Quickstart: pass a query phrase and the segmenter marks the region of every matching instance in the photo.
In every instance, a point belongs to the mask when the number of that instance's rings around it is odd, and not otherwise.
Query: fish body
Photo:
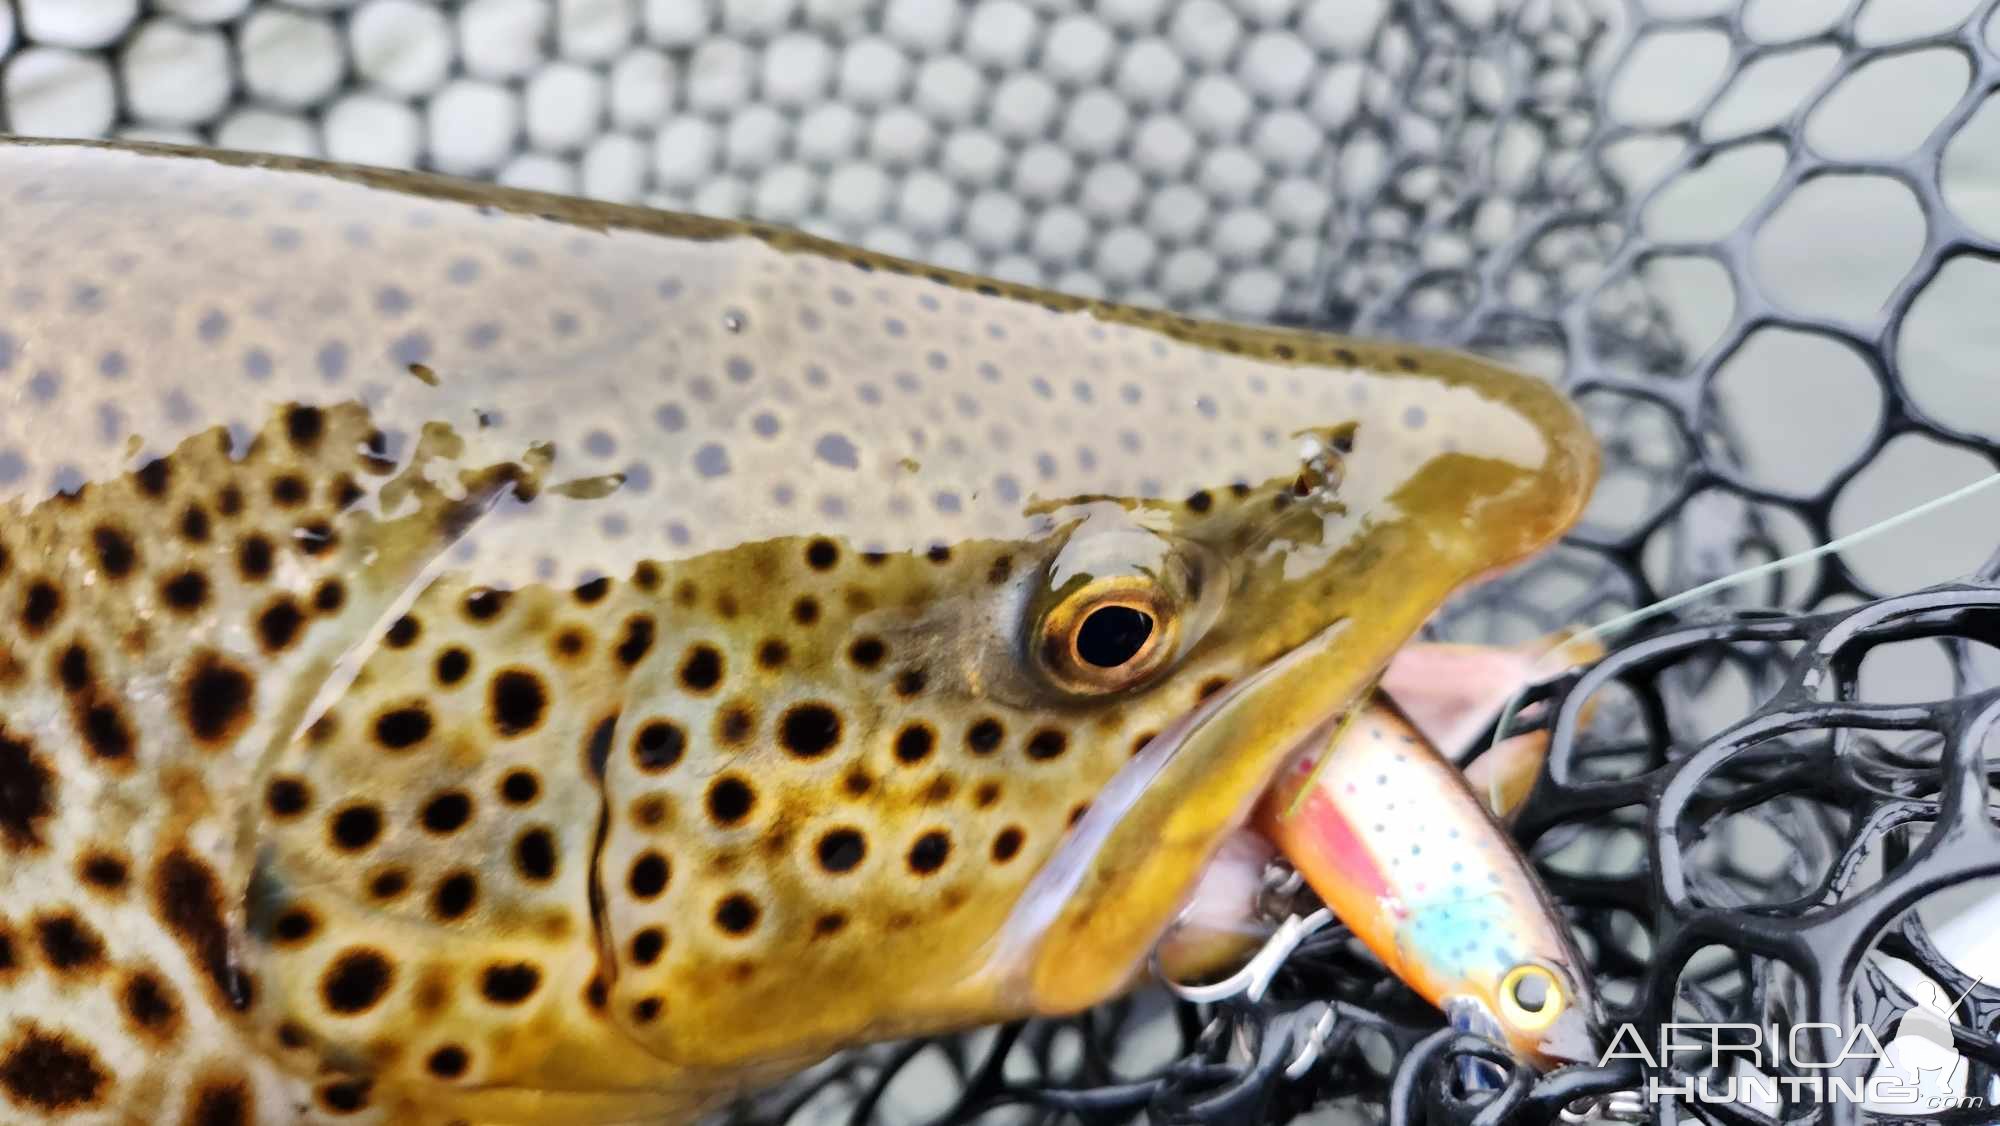
[[[1595,476],[1596,450],[1573,408],[1546,385],[1458,354],[1195,321],[929,269],[782,231],[363,169],[160,147],[0,143],[0,882],[0,1120],[27,1122],[625,1122],[681,1118],[845,1045],[1093,1005],[1137,981],[1148,951],[1288,758],[1353,700],[1454,586],[1544,546],[1575,518]]]

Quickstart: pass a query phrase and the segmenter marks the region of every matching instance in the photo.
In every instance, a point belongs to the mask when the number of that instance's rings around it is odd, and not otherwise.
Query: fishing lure
[[[1395,973],[1460,1027],[1502,1041],[1538,1068],[1594,1059],[1597,1010],[1587,970],[1546,892],[1503,828],[1539,774],[1549,741],[1546,730],[1516,734],[1483,751],[1462,774],[1438,746],[1467,747],[1520,688],[1602,655],[1600,644],[1560,635],[1515,648],[1418,642],[1401,649],[1385,671],[1378,690],[1322,743],[1297,757],[1265,798],[1248,831],[1232,839],[1156,956],[1160,973],[1173,983],[1241,960],[1260,943],[1276,941],[1258,901],[1270,861],[1280,858],[1304,877],[1339,920]],[[1190,999],[1211,999],[1252,988],[1269,970],[1253,964],[1216,986],[1174,988]]]
[[[1587,969],[1558,910],[1488,804],[1456,768],[1385,702],[1365,707],[1336,743],[1291,765],[1254,821],[1361,942],[1410,987],[1442,1010],[1454,1026],[1508,1044],[1522,1058],[1542,1068],[1596,1060],[1598,1012]]]

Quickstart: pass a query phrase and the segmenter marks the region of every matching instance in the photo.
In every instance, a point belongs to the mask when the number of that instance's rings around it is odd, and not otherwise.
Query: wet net
[[[15,0],[0,4],[0,126],[20,134],[177,140],[432,170],[620,201],[759,218],[952,267],[1172,309],[1454,344],[1499,355],[1558,380],[1582,401],[1607,445],[1607,477],[1581,528],[1539,564],[1462,597],[1432,627],[1448,638],[1513,640],[1606,617],[1705,580],[1840,535],[2000,468],[2000,96],[1999,0],[203,0]],[[1555,729],[1550,766],[1516,826],[1580,935],[1609,1005],[1649,1043],[1669,1020],[1808,1028],[1806,1057],[1762,1055],[1769,1077],[1804,1078],[1838,1052],[1813,1025],[1866,1025],[1885,1044],[1939,987],[1955,1093],[1990,1097],[2000,1066],[2000,991],[1941,937],[1945,907],[1981,898],[2000,869],[1988,784],[1999,716],[2000,587],[1992,564],[2000,507],[1981,500],[1773,579],[1625,642],[1603,664],[1540,690]],[[1775,1098],[1635,1097],[1649,1078],[1668,1088],[1731,1075],[1696,1052],[1650,1070],[1631,1060],[1537,1077],[1461,1035],[1332,927],[1299,946],[1261,997],[1198,1007],[1149,992],[1080,1016],[852,1052],[729,1112],[736,1123],[1046,1121],[1546,1123],[1594,1114],[1657,1122],[1851,1122],[1870,1116],[1856,1101],[1781,1085]],[[1458,1086],[1465,1055],[1490,1060],[1508,1076],[1497,1094]],[[1917,1113],[1947,1123],[2000,1120],[1990,1104]]]

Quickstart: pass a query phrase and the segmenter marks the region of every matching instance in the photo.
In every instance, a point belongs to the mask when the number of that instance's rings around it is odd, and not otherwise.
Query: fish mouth
[[[1137,956],[1168,981],[1194,981],[1240,967],[1277,928],[1286,902],[1272,895],[1272,874],[1287,868],[1257,806],[1281,787],[1282,772],[1301,757],[1324,753],[1384,675],[1380,667],[1350,679],[1351,690],[1336,697],[1315,691],[1341,636],[1338,625],[1177,720],[1116,774],[1033,880],[1004,928],[1001,951],[1013,957],[1014,982],[1034,1012],[1058,1012],[1087,999],[1084,987],[1120,989],[1135,984],[1146,965],[1118,966],[1072,938],[1065,919],[1124,914]],[[1189,870],[1155,868],[1156,880],[1178,880],[1179,899],[1144,901],[1144,916],[1116,897],[1122,885],[1114,877],[1144,858],[1120,854],[1121,833],[1128,848],[1150,847],[1161,819],[1149,803],[1187,799],[1172,773],[1188,757],[1208,758],[1219,752],[1270,769],[1233,793],[1236,805],[1225,810],[1210,804],[1206,854],[1180,853]],[[1576,964],[1574,953],[1557,961],[1571,1007],[1535,1034],[1507,1031],[1484,998],[1457,992],[1438,999],[1455,1026],[1506,1045],[1541,1070],[1595,1058],[1594,999],[1568,968]],[[1507,677],[1499,698],[1457,710],[1474,714],[1505,700],[1535,669],[1537,660],[1496,650]],[[1244,716],[1274,709],[1292,714],[1277,730],[1243,730]],[[1140,837],[1125,832],[1134,821],[1143,828]],[[1173,837],[1158,837],[1171,853]],[[1457,683],[1460,695],[1478,695]]]
[[[1240,873],[1260,846],[1267,857],[1275,851],[1247,823],[1286,763],[1330,736],[1343,715],[1362,698],[1385,662],[1365,662],[1340,646],[1350,624],[1344,619],[1209,699],[1159,733],[1107,782],[1031,881],[998,932],[982,977],[999,974],[1005,990],[1032,1012],[1078,1012],[1137,981],[1155,947],[1195,901],[1198,886],[1219,864]]]

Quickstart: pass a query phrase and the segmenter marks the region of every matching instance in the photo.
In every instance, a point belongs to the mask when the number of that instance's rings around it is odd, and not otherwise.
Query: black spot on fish
[[[967,747],[973,753],[979,755],[989,754],[998,749],[1004,739],[1004,728],[998,720],[988,717],[975,722],[967,731],[966,740]]]
[[[445,1045],[433,1051],[426,1061],[426,1068],[432,1074],[445,1079],[455,1079],[464,1074],[469,1066],[469,1057],[464,1049],[456,1045]]]
[[[920,762],[929,756],[934,748],[935,734],[926,724],[916,723],[908,726],[899,732],[895,746],[896,758],[905,763],[915,763]]]
[[[227,925],[224,920],[221,882],[207,865],[187,851],[175,850],[162,859],[155,868],[152,884],[155,914],[181,943],[194,965],[204,972],[221,997],[239,1011],[248,1003],[243,981],[230,965]]]
[[[172,468],[170,463],[164,458],[154,458],[134,472],[134,479],[143,493],[149,497],[158,498],[166,494],[170,484]]]
[[[337,1014],[350,1015],[366,1011],[378,1003],[393,982],[394,967],[387,957],[379,952],[368,948],[355,948],[344,952],[329,968],[321,983],[322,998],[328,1010]]]
[[[54,811],[56,778],[28,743],[12,736],[0,726],[0,841],[16,852],[43,848],[42,828]]]
[[[930,831],[919,837],[908,852],[907,861],[911,871],[922,876],[936,872],[948,859],[951,848],[949,835],[941,831]]]
[[[991,852],[993,860],[997,863],[1006,863],[1019,853],[1024,837],[1023,831],[1019,827],[1009,826],[1001,831],[994,839]]]
[[[670,877],[670,867],[665,858],[656,852],[646,852],[635,861],[628,875],[628,887],[636,898],[644,900],[654,898],[663,891]]]
[[[93,853],[82,858],[78,864],[77,875],[82,882],[104,892],[115,893],[123,890],[128,878],[128,867],[122,859],[106,853]]]
[[[450,920],[461,917],[471,910],[477,900],[477,882],[470,873],[461,871],[450,875],[437,886],[432,899],[432,909],[439,918]]]
[[[303,504],[308,497],[309,489],[304,479],[296,474],[279,475],[270,486],[270,496],[274,505],[284,508],[292,508]]]
[[[710,815],[719,825],[732,826],[744,820],[755,805],[756,798],[755,791],[742,779],[732,775],[724,775],[716,780],[708,790],[707,802]]]
[[[246,671],[217,654],[207,653],[196,658],[181,685],[182,720],[198,743],[212,749],[228,741],[249,722],[255,683]]]
[[[726,897],[718,903],[715,913],[715,921],[722,930],[733,935],[743,935],[755,928],[761,915],[761,910],[757,903],[747,895],[736,893]]]
[[[547,694],[539,678],[534,673],[521,669],[507,669],[494,678],[491,689],[491,715],[494,726],[504,737],[514,737],[532,730],[540,724],[547,701]]]
[[[179,1020],[181,1009],[170,987],[152,971],[140,970],[130,974],[121,993],[121,1006],[130,1023],[148,1036],[161,1036],[172,1030]]]
[[[540,969],[529,963],[514,963],[488,966],[484,971],[481,980],[481,992],[488,1000],[497,1004],[510,1005],[522,1003],[539,988],[541,977]]]
[[[705,693],[713,689],[721,680],[723,673],[723,661],[720,652],[712,646],[703,644],[692,647],[684,659],[679,672],[681,682],[690,692]]]
[[[656,927],[650,927],[640,931],[633,939],[631,945],[632,960],[638,965],[645,966],[653,964],[664,950],[665,936],[663,931]]]
[[[320,1101],[330,1114],[341,1115],[353,1114],[367,1108],[372,1083],[365,1079],[353,1079],[330,1083],[320,1091]]]
[[[20,618],[23,629],[31,636],[36,636],[46,631],[60,616],[63,602],[60,591],[52,584],[45,580],[37,580],[29,584],[22,600]]]
[[[311,798],[309,788],[303,780],[295,776],[280,776],[272,780],[266,790],[266,804],[273,816],[283,819],[297,816],[309,806]]]
[[[201,571],[191,569],[169,577],[160,586],[162,599],[168,607],[183,613],[191,613],[199,610],[207,600],[209,588],[208,579]]]
[[[535,828],[523,833],[515,842],[514,855],[516,868],[523,878],[533,882],[543,882],[553,877],[559,861],[553,835],[546,828]]]
[[[651,617],[636,615],[626,621],[624,635],[616,650],[616,656],[620,663],[628,667],[636,665],[649,651],[655,637],[655,625]]]
[[[195,1092],[185,1120],[187,1126],[250,1126],[250,1086],[241,1080],[230,1080],[230,1082],[210,1082]]]
[[[848,651],[849,659],[858,667],[865,669],[872,669],[879,665],[886,655],[887,647],[879,638],[865,637],[853,642]]]
[[[288,596],[280,596],[272,601],[259,615],[256,624],[258,634],[265,652],[276,653],[289,647],[295,639],[305,619],[295,600]]]
[[[302,909],[291,909],[279,915],[272,926],[271,935],[278,945],[296,945],[310,939],[318,930],[317,920],[310,912]]]
[[[459,789],[438,794],[425,804],[420,813],[420,820],[424,828],[431,833],[444,835],[456,832],[472,817],[473,809],[470,797]]]
[[[782,718],[780,726],[780,741],[787,750],[798,757],[810,759],[819,757],[831,751],[840,741],[842,729],[840,717],[832,708],[820,703],[804,703],[790,708]]]
[[[634,759],[640,770],[650,773],[662,772],[674,766],[681,758],[686,745],[686,734],[677,724],[666,720],[655,720],[647,723],[640,730],[634,742]]]
[[[96,1104],[111,1078],[89,1047],[60,1034],[48,1032],[31,1022],[19,1022],[20,1035],[6,1047],[4,1058],[0,1058],[0,1085],[14,1102],[47,1114],[66,1113]]]
[[[39,919],[35,925],[35,933],[44,961],[58,973],[69,974],[94,970],[102,967],[105,953],[102,939],[96,931],[74,914],[66,913]]]
[[[1062,756],[1067,745],[1067,736],[1060,730],[1045,728],[1035,732],[1028,742],[1026,750],[1030,758],[1037,760],[1047,760]]]
[[[851,828],[842,828],[830,831],[823,835],[817,843],[816,853],[821,867],[830,872],[840,873],[852,870],[864,859],[866,852],[866,839],[859,831]]]
[[[337,579],[326,579],[316,589],[314,595],[314,604],[321,612],[331,614],[339,611],[345,603],[345,592],[343,584]]]
[[[104,524],[93,531],[93,541],[98,558],[100,568],[106,576],[115,580],[126,577],[135,567],[137,560],[137,552],[130,539],[122,530]]]
[[[464,607],[467,618],[475,622],[489,622],[498,616],[508,603],[508,592],[490,589],[481,589],[468,594],[464,601]]]
[[[378,717],[375,724],[376,739],[382,746],[391,750],[405,750],[428,738],[434,724],[427,710],[418,705],[389,710]]]
[[[293,445],[301,449],[309,450],[316,446],[325,431],[324,414],[318,407],[295,405],[286,412],[286,423],[287,433]]]
[[[250,535],[239,544],[237,559],[239,573],[247,580],[260,581],[270,575],[273,562],[273,549],[269,540],[259,535]]]
[[[471,661],[469,653],[462,648],[454,647],[443,651],[437,659],[435,666],[435,675],[440,683],[448,686],[458,683],[469,673]]]
[[[532,772],[524,769],[516,769],[508,773],[503,779],[501,785],[501,793],[504,800],[512,805],[526,805],[536,800],[540,788],[538,779]]]

